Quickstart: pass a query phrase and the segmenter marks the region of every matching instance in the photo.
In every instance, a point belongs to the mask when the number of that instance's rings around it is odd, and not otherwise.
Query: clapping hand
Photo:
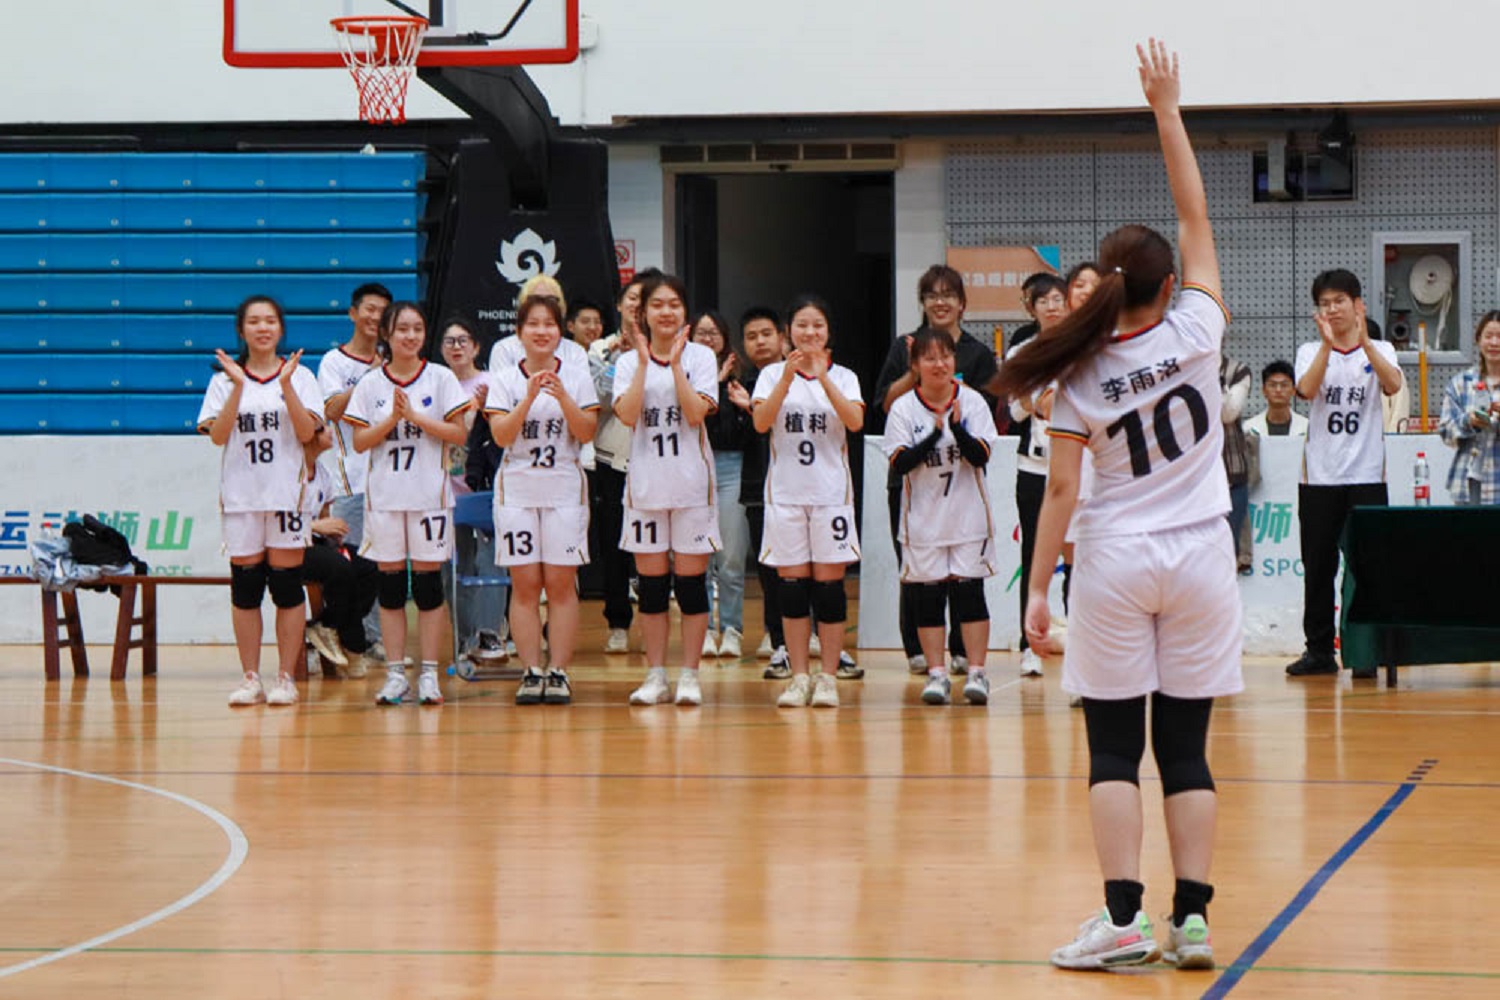
[[[245,373],[242,367],[222,349],[216,349],[215,354],[216,359],[227,378],[236,386],[242,386],[245,381]]]

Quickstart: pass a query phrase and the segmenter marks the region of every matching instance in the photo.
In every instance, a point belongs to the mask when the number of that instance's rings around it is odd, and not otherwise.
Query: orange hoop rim
[[[329,22],[338,40],[343,61],[353,76],[358,92],[360,117],[367,122],[397,124],[405,122],[405,103],[409,81],[414,72],[429,22],[422,17],[386,15],[333,18]]]
[[[350,16],[331,19],[330,23],[335,31],[350,34],[370,35],[385,34],[404,28],[408,30],[425,30],[429,25],[428,20],[420,17],[399,15],[386,15],[384,16]]]

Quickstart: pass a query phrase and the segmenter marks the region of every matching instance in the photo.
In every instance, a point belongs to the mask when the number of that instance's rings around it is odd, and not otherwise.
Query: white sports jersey
[[[942,433],[933,452],[903,478],[898,541],[907,546],[943,546],[993,538],[993,522],[985,471],[963,461],[948,421],[949,410],[945,408]],[[897,398],[888,414],[883,447],[887,457],[923,442],[933,431],[935,413],[914,389]],[[962,425],[968,433],[992,450],[998,437],[989,405],[977,392],[959,384],[958,395]]]
[[[501,464],[495,473],[494,490],[495,503],[522,507],[551,507],[588,504],[587,482],[582,467],[582,444],[570,433],[560,403],[543,391],[532,401],[520,433],[511,446],[505,448]],[[523,362],[490,372],[484,415],[510,414],[525,400],[530,373]],[[566,392],[582,410],[597,410],[599,404],[591,377],[554,359],[554,368]]]
[[[309,519],[316,519],[321,516],[324,506],[338,495],[332,475],[322,463],[316,463],[314,476],[310,479],[305,478],[302,493],[302,505],[300,509]]]
[[[1331,349],[1320,390],[1310,403],[1302,482],[1312,485],[1337,485],[1385,482],[1385,460],[1382,394],[1373,366],[1361,347],[1345,352]],[[1320,342],[1302,344],[1296,353],[1295,378],[1300,382],[1319,350]],[[1388,363],[1397,364],[1396,350],[1387,342],[1377,340],[1372,346]]]
[[[368,472],[366,480],[366,510],[429,511],[451,506],[451,486],[445,463],[446,444],[404,419],[396,425],[385,440],[368,452]],[[449,368],[424,362],[416,375],[406,382],[397,382],[385,367],[359,380],[343,418],[355,426],[368,427],[382,423],[389,415],[396,387],[404,391],[413,410],[443,422],[473,402]]]
[[[356,453],[353,446],[353,429],[339,421],[334,425],[335,445],[319,460],[327,465],[342,495],[352,495],[364,492],[367,457]],[[352,390],[363,375],[379,365],[374,357],[362,359],[350,353],[342,346],[325,354],[318,365],[317,378],[325,404],[331,397]]]
[[[1221,344],[1229,315],[1217,297],[1198,286],[1185,285],[1178,300],[1157,326],[1115,336],[1105,349],[1071,373],[1057,391],[1050,435],[1084,441],[1094,458],[1093,496],[1077,509],[1073,524],[1078,539],[1142,533],[1197,523],[1229,512],[1228,486],[1222,463],[1221,391],[1218,374]]]
[[[518,335],[513,334],[505,337],[495,343],[492,348],[487,367],[491,371],[515,366],[526,358],[525,348]],[[586,377],[590,371],[587,351],[575,341],[563,336],[558,345],[555,355],[564,368],[575,368]]]
[[[653,358],[645,376],[642,409],[631,434],[631,446],[624,501],[625,506],[641,510],[663,510],[715,505],[714,459],[704,426],[690,427],[684,422],[671,365]],[[699,343],[685,344],[681,363],[692,388],[716,407],[718,398],[718,362],[713,351]],[[640,361],[637,351],[629,351],[618,357],[612,396],[617,402],[629,387]]]
[[[261,381],[247,373],[237,412],[236,424],[224,449],[221,462],[220,505],[223,512],[292,511],[299,510],[305,460],[303,444],[298,441],[289,417],[277,374]],[[212,377],[198,416],[197,426],[204,433],[220,413],[234,388],[226,374],[219,372]],[[299,366],[291,377],[293,392],[320,424],[322,420],[322,399],[314,374]]]
[[[846,430],[818,380],[797,373],[792,379],[769,433],[769,453],[764,492],[765,502],[788,505],[840,505],[853,503],[853,486],[849,468]],[[859,381],[852,371],[837,364],[828,369],[829,380],[850,402],[863,403]],[[760,371],[752,395],[752,406],[768,398],[785,370],[785,362],[777,362]]]

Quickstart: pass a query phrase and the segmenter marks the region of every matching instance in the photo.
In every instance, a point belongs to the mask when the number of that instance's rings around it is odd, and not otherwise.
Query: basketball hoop
[[[365,122],[377,124],[399,124],[405,121],[404,107],[409,84],[428,24],[424,18],[399,16],[345,17],[332,19],[330,23],[338,40],[341,54],[357,85],[359,96],[359,115]]]

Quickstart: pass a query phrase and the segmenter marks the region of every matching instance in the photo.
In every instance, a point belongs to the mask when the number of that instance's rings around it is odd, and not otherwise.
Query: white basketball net
[[[409,84],[428,24],[425,19],[409,17],[360,17],[335,19],[331,22],[343,59],[358,87],[360,117],[366,122],[380,124],[399,124],[405,121],[405,102]]]

